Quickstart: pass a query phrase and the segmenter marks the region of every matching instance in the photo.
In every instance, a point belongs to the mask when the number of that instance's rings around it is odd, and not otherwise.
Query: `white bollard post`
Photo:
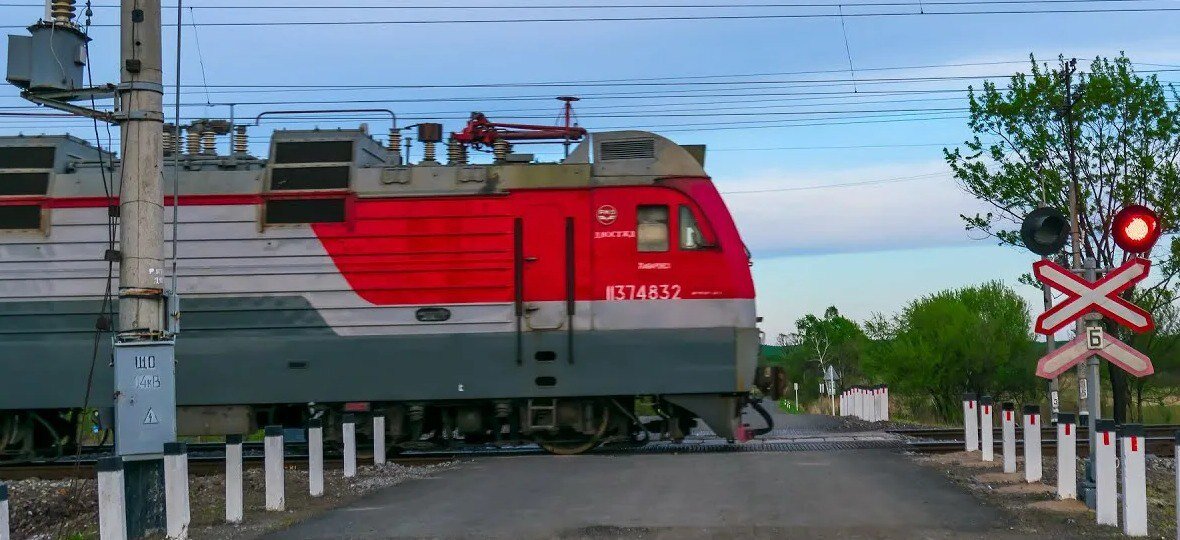
[[[8,499],[9,501],[8,485],[0,483],[0,540],[11,540],[9,519],[10,513]]]
[[[891,420],[890,419],[889,394],[887,386],[883,386],[883,395],[884,411],[884,415],[883,420],[887,421]]]
[[[879,422],[884,420],[883,406],[882,402],[883,392],[884,394],[882,385],[877,385],[874,390],[874,421]]]
[[[377,415],[372,417],[373,441],[373,454],[374,464],[379,466],[386,464],[385,429],[385,417],[381,415]]]
[[[117,456],[99,459],[96,466],[99,522],[99,536],[101,540],[124,540],[128,538],[126,523],[126,503],[124,485],[123,463],[122,458]]]
[[[265,485],[265,508],[269,511],[285,511],[284,445],[283,428],[277,425],[272,425],[265,427],[264,453]]]
[[[1125,424],[1119,432],[1120,442],[1122,471],[1123,531],[1126,536],[1148,536],[1145,464],[1145,448],[1146,442],[1143,426],[1139,424]]]
[[[344,461],[343,466],[344,470],[343,473],[346,478],[354,477],[356,474],[356,449],[355,426],[355,415],[346,413],[343,417],[343,427],[342,432]]]
[[[992,397],[988,396],[982,396],[979,401],[981,444],[981,449],[982,461],[990,462],[994,461],[994,450],[993,413],[994,403]]]
[[[1075,415],[1071,413],[1059,412],[1057,428],[1057,462],[1058,466],[1057,479],[1057,491],[1059,499],[1077,499],[1077,472],[1076,467],[1077,427]]]
[[[189,482],[188,474],[187,451],[185,443],[181,442],[170,442],[163,445],[164,455],[165,496],[166,531],[168,538],[182,540],[187,539],[190,520]]]
[[[226,473],[225,496],[225,519],[227,523],[240,523],[244,516],[243,491],[243,439],[241,435],[226,435]]]
[[[309,492],[312,497],[321,497],[324,492],[324,470],[323,447],[323,431],[321,419],[317,418],[310,420],[308,431],[309,470]]]
[[[979,445],[978,436],[979,434],[976,394],[972,393],[963,393],[964,435],[965,451],[969,452],[979,450]]]
[[[1094,465],[1095,472],[1096,519],[1098,524],[1117,526],[1118,522],[1115,437],[1115,425],[1112,420],[1098,419],[1096,423],[1096,444]]]
[[[1040,410],[1038,405],[1025,405],[1023,412],[1023,425],[1025,468],[1025,476],[1028,483],[1039,482],[1043,476],[1042,463],[1041,434],[1041,425]]]
[[[1002,405],[1002,419],[1001,417],[1002,434],[1003,472],[1011,474],[1016,472],[1017,468],[1016,452],[1015,447],[1015,430],[1014,403],[1005,401]]]

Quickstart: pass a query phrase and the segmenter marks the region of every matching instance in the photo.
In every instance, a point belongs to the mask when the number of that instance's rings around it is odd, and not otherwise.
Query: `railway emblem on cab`
[[[612,224],[617,220],[618,212],[616,208],[608,204],[600,206],[597,210],[596,216],[599,223],[605,226],[608,226]]]

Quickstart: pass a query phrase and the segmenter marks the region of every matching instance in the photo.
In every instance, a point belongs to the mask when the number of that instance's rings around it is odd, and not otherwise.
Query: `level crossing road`
[[[477,458],[428,480],[419,480],[393,487],[275,534],[269,538],[315,539],[336,538],[926,538],[1044,538],[1045,531],[1021,533],[1000,510],[985,506],[934,470],[917,465],[896,449],[805,452],[592,455]],[[830,417],[777,415],[779,429],[809,432],[835,428],[840,420]]]

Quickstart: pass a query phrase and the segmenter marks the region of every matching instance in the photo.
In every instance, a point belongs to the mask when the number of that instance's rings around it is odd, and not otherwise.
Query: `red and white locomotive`
[[[181,435],[243,433],[267,422],[300,427],[310,417],[362,411],[385,414],[390,443],[407,448],[463,442],[537,441],[553,452],[577,452],[640,432],[636,400],[650,397],[668,436],[680,438],[699,417],[722,437],[734,439],[756,364],[759,344],[748,252],[722,199],[703,169],[704,147],[684,147],[654,133],[560,131],[564,140],[581,139],[564,160],[544,164],[510,150],[507,140],[533,127],[513,131],[479,117],[446,142],[447,164],[434,160],[434,144],[443,142],[438,124],[419,125],[426,157],[409,165],[396,128],[385,146],[362,129],[276,131],[266,160],[247,155],[243,138],[230,155],[220,155],[190,127],[188,152],[167,137],[165,154],[178,153],[180,195],[174,200],[168,180],[164,204],[178,200],[178,277],[182,322],[177,348],[178,423]],[[0,450],[13,451],[67,439],[87,390],[95,323],[107,282],[108,205],[101,176],[118,177],[107,156],[78,139],[62,136],[0,137]],[[106,404],[112,387],[107,338],[91,383],[91,404]],[[494,148],[494,163],[468,164],[467,149],[483,142]],[[171,157],[163,178],[171,179]]]

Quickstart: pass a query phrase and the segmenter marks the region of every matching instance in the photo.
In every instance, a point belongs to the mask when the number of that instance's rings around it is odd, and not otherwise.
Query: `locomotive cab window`
[[[704,235],[691,209],[685,205],[680,205],[678,213],[679,233],[679,241],[681,250],[701,250],[713,247],[713,245]]]
[[[663,252],[669,249],[669,211],[666,205],[645,205],[637,207],[637,227],[636,232],[638,252]]]

